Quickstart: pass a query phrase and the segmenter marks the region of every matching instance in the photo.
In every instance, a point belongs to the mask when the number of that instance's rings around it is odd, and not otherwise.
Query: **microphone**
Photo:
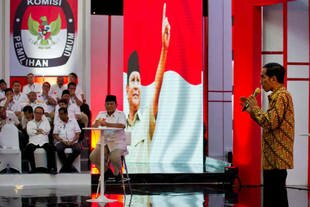
[[[261,91],[260,88],[256,88],[253,94],[251,94],[255,97],[259,94],[260,94]],[[243,107],[242,112],[246,110],[249,106],[249,105],[247,102],[246,105]]]

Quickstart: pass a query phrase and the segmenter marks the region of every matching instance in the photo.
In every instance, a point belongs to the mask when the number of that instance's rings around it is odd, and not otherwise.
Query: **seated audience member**
[[[30,105],[26,105],[23,109],[22,111],[23,113],[21,121],[21,130],[23,135],[22,144],[22,150],[24,150],[29,141],[29,137],[27,133],[27,126],[28,122],[34,119],[33,109]]]
[[[20,104],[17,102],[15,102],[14,97],[13,90],[11,88],[7,88],[6,90],[5,88],[5,94],[6,98],[0,104],[0,105],[5,107],[8,111],[10,111],[14,112],[19,119],[20,121],[21,119],[21,112],[22,108]]]
[[[52,121],[54,117],[54,115],[55,107],[57,103],[56,101],[56,97],[52,94],[50,92],[50,84],[48,82],[44,82],[42,86],[42,93],[41,93],[37,95],[37,99],[38,103],[45,103],[47,108],[46,107],[45,115],[51,118]]]
[[[69,94],[68,90],[64,90],[63,94],[62,99],[59,100],[58,105],[56,105],[55,109],[54,126],[60,120],[58,111],[59,109],[59,108],[63,107],[67,108],[68,112],[68,115],[70,119],[74,119],[79,120],[81,119],[81,114],[80,107],[79,107],[75,104],[69,104]]]
[[[37,106],[41,106],[44,110],[45,112],[47,109],[47,105],[44,103],[37,100],[37,94],[35,92],[31,91],[30,93],[29,91],[28,98],[29,99],[28,103],[25,104],[28,105],[29,105],[33,107],[34,110]]]
[[[1,79],[0,82],[0,101],[4,100],[5,98],[5,90],[7,87],[6,81],[3,79]]]
[[[85,94],[82,90],[81,86],[80,85],[79,83],[78,85],[78,77],[76,73],[70,73],[68,76],[68,83],[71,83],[72,82],[76,84],[76,88],[75,92],[78,98],[79,97],[81,98],[80,100],[84,103],[86,103]],[[69,89],[68,85],[67,88],[68,89]]]
[[[76,120],[77,119],[70,119],[68,115],[68,111],[67,108],[62,107],[58,109],[60,119],[54,127],[53,134],[56,150],[59,158],[62,164],[62,168],[59,172],[77,172],[77,171],[72,165],[74,161],[78,156],[81,152],[81,147],[79,143],[78,142],[81,131],[81,130]],[[64,152],[66,148],[70,148],[72,149],[72,153],[68,155],[68,158],[65,153],[66,152]]]
[[[27,105],[23,108],[22,112],[23,110],[23,117],[22,115],[21,125],[22,129],[26,131],[27,126],[28,122],[34,119],[33,108],[32,106],[28,105]]]
[[[36,94],[41,93],[41,88],[42,88],[40,84],[39,83],[35,83],[34,80],[34,74],[32,73],[28,73],[27,76],[27,84],[23,86],[23,88],[22,92],[26,95],[27,95],[31,92],[35,92]]]
[[[83,100],[81,95],[76,93],[76,84],[72,82],[71,81],[68,85],[68,90],[70,94],[70,103],[73,103],[79,106],[79,107],[83,104]]]
[[[67,89],[66,85],[64,85],[64,77],[62,76],[58,76],[57,79],[57,83],[53,85],[52,85],[50,90],[54,97],[55,96],[57,101],[59,101],[61,99],[62,93],[65,89]]]
[[[0,106],[0,131],[3,125],[4,126],[6,124],[13,124],[18,128],[20,127],[20,123],[17,117],[14,112],[7,110],[6,109],[4,106]]]
[[[50,124],[47,119],[43,119],[44,111],[43,107],[39,106],[37,106],[34,110],[34,119],[28,122],[27,127],[27,131],[29,138],[29,142],[26,147],[25,152],[26,155],[30,163],[31,168],[32,172],[36,172],[36,168],[34,156],[34,151],[38,148],[42,148],[46,151],[47,157],[47,161],[48,169],[51,174],[56,174],[57,172],[55,168],[55,156],[53,148],[53,145],[49,144],[49,140],[48,135],[51,129]]]
[[[68,90],[64,90],[62,95],[62,99],[66,101],[62,101],[56,106],[55,113],[54,123],[59,120],[58,112],[57,110],[61,107],[60,104],[64,105],[62,106],[65,107],[69,108],[68,109],[69,118],[73,118],[72,119],[75,117],[81,127],[84,127],[88,125],[88,119],[87,115],[81,112],[80,107],[75,104],[70,102],[70,94]],[[65,106],[66,103],[67,106]]]
[[[126,140],[124,129],[126,125],[126,118],[123,112],[116,109],[117,105],[116,96],[112,95],[107,95],[105,101],[106,112],[99,112],[94,123],[93,122],[93,127],[103,127],[101,126],[107,127],[120,128],[112,132],[112,133],[108,131],[104,131],[104,137],[106,145],[104,149],[105,155],[104,154],[105,161],[104,159],[105,167],[104,165],[105,173],[105,177],[107,178],[114,175],[118,181],[120,178],[120,171],[122,166],[121,161],[121,156],[127,153],[127,149]],[[97,144],[96,148],[91,152],[90,157],[91,162],[95,164],[98,169],[100,169],[100,144]],[[110,160],[114,170],[113,174],[109,166],[108,160]]]
[[[29,100],[28,101],[28,96],[21,92],[21,85],[19,81],[14,81],[13,84],[13,89],[12,87],[14,95],[13,100],[14,98],[15,103],[19,104],[21,107],[25,106],[26,102],[27,104]]]

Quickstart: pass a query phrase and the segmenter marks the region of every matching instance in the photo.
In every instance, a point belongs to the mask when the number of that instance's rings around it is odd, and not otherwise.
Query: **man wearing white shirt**
[[[19,121],[17,117],[14,112],[7,110],[6,109],[4,106],[0,106],[0,131],[2,127],[2,126],[6,124],[13,124],[17,127],[19,127],[20,122]]]
[[[75,104],[69,104],[69,95],[67,90],[65,90],[63,96],[62,95],[62,99],[59,100],[58,105],[56,105],[55,109],[54,124],[55,126],[57,122],[60,121],[59,113],[58,112],[59,108],[63,107],[67,108],[68,112],[69,119],[76,119],[77,121],[81,120],[81,116],[82,118],[80,107],[79,107]]]
[[[5,107],[8,111],[10,111],[14,112],[17,117],[21,120],[21,116],[22,106],[17,102],[15,102],[14,97],[13,90],[11,88],[7,88],[6,90],[5,88],[5,94],[6,98],[2,101],[1,101],[0,105]]]
[[[68,86],[64,85],[64,77],[62,76],[58,76],[57,79],[57,83],[53,85],[52,85],[50,89],[52,95],[53,94],[56,98],[58,102],[60,100],[62,96],[62,92],[66,89],[68,88],[66,87]]]
[[[28,81],[27,85],[24,85],[23,88],[23,93],[26,95],[30,94],[28,93],[31,92],[35,92],[37,94],[41,92],[41,85],[37,83],[34,82],[34,75],[32,73],[28,73],[27,76],[27,83]]]
[[[76,84],[76,87],[75,92],[78,98],[79,97],[82,99],[79,99],[83,102],[81,103],[86,103],[85,94],[82,89],[80,85],[79,83],[78,85],[78,78],[77,74],[72,72],[72,74],[71,72],[68,76],[68,83],[71,83],[72,82]],[[68,85],[67,84],[67,89],[69,89]]]
[[[38,101],[37,98],[37,94],[35,92],[31,91],[32,92],[29,92],[28,96],[29,102],[25,104],[28,105],[29,105],[33,107],[33,109],[34,109],[39,106],[41,106],[44,110],[45,114],[47,110],[47,105],[43,102]]]
[[[39,106],[37,106],[34,110],[34,119],[28,122],[27,127],[27,131],[29,138],[29,142],[26,147],[25,152],[26,155],[29,161],[31,166],[32,172],[36,172],[36,167],[34,157],[34,151],[38,148],[43,148],[46,152],[47,155],[48,169],[51,174],[55,174],[57,173],[54,167],[55,167],[55,160],[53,147],[50,143],[49,145],[49,140],[48,135],[51,129],[50,124],[47,119],[43,119],[44,111],[43,107]]]
[[[48,82],[44,82],[42,86],[42,93],[41,93],[37,95],[37,99],[38,103],[45,103],[47,108],[46,109],[45,114],[46,114],[53,119],[54,115],[55,107],[57,103],[56,101],[56,97],[52,94],[50,92],[50,83]]]
[[[14,101],[20,105],[23,106],[27,103],[28,103],[29,99],[28,101],[28,96],[21,92],[21,85],[19,81],[14,81],[12,85],[13,89],[14,96],[13,97]]]
[[[0,101],[1,101],[5,99],[5,92],[4,91],[7,87],[7,85],[4,79],[0,79]]]
[[[70,103],[73,103],[79,106],[81,106],[83,103],[82,95],[78,93],[76,93],[76,84],[74,82],[70,82],[68,85],[68,90],[70,94]]]
[[[54,128],[53,135],[55,142],[56,150],[59,158],[63,166],[60,172],[70,172],[75,171],[77,170],[73,168],[72,164],[76,158],[81,152],[81,147],[79,143],[78,142],[81,131],[80,127],[75,119],[69,119],[68,114],[67,108],[61,108],[57,111],[59,112],[60,121],[56,124]],[[64,152],[66,148],[70,148],[72,149],[72,153],[67,156]]]
[[[126,154],[127,152],[126,138],[125,134],[124,129],[126,125],[126,118],[123,112],[116,109],[117,103],[116,96],[112,95],[107,95],[105,102],[106,112],[99,112],[93,125],[93,127],[106,127],[117,128],[119,129],[112,132],[108,130],[104,131],[105,147],[104,151],[105,153],[104,158],[105,156],[105,176],[111,176],[112,172],[109,166],[109,159],[114,169],[113,175],[118,179],[120,178],[121,162],[121,156]],[[97,144],[96,148],[94,149],[90,155],[90,160],[95,164],[98,169],[100,169],[100,144]]]

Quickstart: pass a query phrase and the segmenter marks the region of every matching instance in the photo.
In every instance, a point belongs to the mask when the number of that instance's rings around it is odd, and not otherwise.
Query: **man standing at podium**
[[[105,130],[104,132],[105,146],[104,150],[105,154],[104,156],[105,160],[105,178],[115,176],[118,181],[120,179],[121,161],[121,156],[127,152],[126,138],[125,134],[124,129],[126,125],[126,118],[123,112],[116,109],[117,103],[116,96],[112,95],[107,95],[105,101],[106,112],[99,112],[92,127],[99,127],[119,128],[119,130]],[[91,152],[90,157],[91,162],[95,164],[98,169],[100,169],[100,144],[97,144],[96,148]],[[110,161],[114,169],[113,174],[109,167],[109,163]]]

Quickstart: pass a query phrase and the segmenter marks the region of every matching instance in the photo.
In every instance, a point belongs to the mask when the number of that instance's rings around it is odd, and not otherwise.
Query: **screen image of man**
[[[152,97],[151,104],[141,103],[141,79],[139,62],[138,53],[135,51],[132,52],[128,60],[127,82],[126,91],[129,108],[129,112],[127,118],[126,130],[131,132],[132,142],[128,149],[129,153],[126,157],[127,162],[134,162],[147,163],[149,160],[151,143],[156,124],[156,119],[158,111],[158,105],[160,93],[162,85],[166,62],[170,39],[170,25],[166,16],[166,5],[165,3],[163,8],[162,31],[162,47],[155,77],[155,88]]]

